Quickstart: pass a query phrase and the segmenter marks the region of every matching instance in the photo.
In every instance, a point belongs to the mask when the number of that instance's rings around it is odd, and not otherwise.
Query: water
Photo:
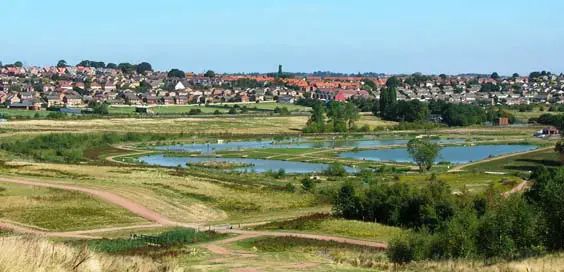
[[[514,153],[527,151],[536,149],[538,147],[531,145],[483,145],[481,146],[466,146],[446,147],[442,149],[436,162],[449,162],[453,164],[463,164],[488,158],[498,156]],[[397,148],[399,149],[375,150],[371,150],[355,152],[346,152],[339,155],[342,158],[350,158],[360,160],[383,161],[414,163],[406,148]]]
[[[357,147],[361,148],[385,146],[398,145],[404,145],[408,143],[408,140],[364,140],[360,141],[350,140],[346,141],[342,140],[314,142],[303,142],[303,140],[294,138],[281,144],[273,140],[232,142],[220,144],[215,143],[205,144],[186,144],[163,146],[154,147],[155,150],[172,151],[195,152],[206,154],[211,154],[217,151],[233,151],[253,149],[276,148],[282,149],[293,148],[301,148],[305,149],[310,148],[322,148],[345,147]],[[441,139],[432,141],[442,143],[461,143],[466,141],[462,139]]]
[[[197,157],[169,157],[162,155],[151,155],[140,157],[139,160],[148,164],[170,167],[175,167],[179,165],[186,168],[186,163],[195,163],[211,161],[237,163],[250,164],[255,166],[237,168],[233,170],[243,172],[251,172],[262,173],[270,171],[277,171],[280,169],[284,169],[286,173],[308,173],[321,172],[327,169],[328,164],[316,163],[311,163],[288,161],[256,159],[238,158],[219,158]],[[352,173],[356,172],[359,170],[345,166],[347,172]]]

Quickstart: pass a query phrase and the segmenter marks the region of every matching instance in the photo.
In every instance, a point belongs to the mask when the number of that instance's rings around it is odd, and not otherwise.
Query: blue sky
[[[306,71],[329,70],[338,72],[431,73],[499,72],[505,74],[516,72],[525,74],[533,70],[547,70],[559,73],[564,71],[564,0],[492,0],[393,0],[207,0],[203,1],[181,0],[116,0],[72,1],[0,0],[0,20],[3,24],[0,42],[0,60],[5,64],[20,60],[27,65],[53,65],[61,58],[73,65],[83,59],[98,60],[108,62],[151,62],[154,68],[165,70],[173,68],[199,72],[211,69],[220,72],[267,72],[276,70],[278,64],[283,64],[286,71]]]

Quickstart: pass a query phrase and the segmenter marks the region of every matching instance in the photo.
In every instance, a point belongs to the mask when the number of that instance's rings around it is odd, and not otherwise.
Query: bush
[[[289,182],[289,183],[286,184],[285,189],[287,192],[291,192],[292,193],[296,191],[296,189],[295,185]]]
[[[387,255],[390,261],[397,264],[405,264],[414,261],[415,257],[415,253],[413,248],[410,243],[408,236],[402,236],[391,241],[387,250]]]
[[[315,184],[311,179],[307,178],[306,178],[301,181],[303,190],[305,191],[312,192],[315,188]]]
[[[336,177],[343,177],[347,175],[346,169],[345,168],[341,163],[337,162],[330,164],[327,169],[323,172],[324,175]]]
[[[188,115],[197,115],[202,113],[201,109],[193,108],[194,109],[190,109],[190,112],[189,110]]]

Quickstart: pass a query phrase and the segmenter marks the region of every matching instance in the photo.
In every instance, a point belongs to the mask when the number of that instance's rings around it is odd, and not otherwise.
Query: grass
[[[3,117],[9,117],[13,116],[22,117],[27,117],[32,118],[36,116],[36,114],[40,116],[40,117],[44,117],[48,115],[51,111],[44,111],[46,110],[41,111],[37,111],[18,109],[11,109],[4,108],[0,109],[0,115]]]
[[[229,109],[235,105],[239,106],[238,111],[240,111],[242,107],[246,107],[250,113],[263,111],[271,112],[277,107],[281,108],[285,107],[292,112],[310,112],[312,108],[303,106],[291,104],[269,103],[257,103],[235,104],[228,103],[230,104],[218,105],[199,106],[197,105],[182,105],[160,106],[151,107],[152,111],[158,114],[187,114],[192,109],[200,109],[203,114],[213,114],[216,110],[222,113],[228,113]],[[135,114],[135,106],[130,107],[109,107],[110,114]]]
[[[520,178],[509,175],[497,175],[478,173],[443,173],[435,175],[437,180],[441,180],[447,183],[452,188],[459,191],[467,190],[471,192],[479,192],[485,190],[492,184],[497,186],[501,186],[502,180],[511,182],[515,185],[523,181]],[[389,175],[386,179],[390,182],[395,182],[399,177],[399,181],[419,185],[423,185],[429,182],[432,177],[431,175],[412,174],[410,175],[406,175],[392,176],[393,180],[389,180]],[[512,188],[504,188],[508,190]]]
[[[199,232],[194,229],[177,228],[155,235],[140,235],[133,239],[113,239],[93,240],[87,241],[88,248],[94,251],[113,254],[117,254],[142,255],[153,249],[157,248],[161,250],[173,247],[205,242],[216,240],[224,237],[227,235],[209,231]],[[79,242],[71,242],[74,244]]]
[[[236,117],[200,118],[123,118],[80,120],[37,120],[15,121],[1,124],[0,128],[10,132],[49,131],[96,132],[103,131],[126,132],[159,133],[180,134],[178,133],[193,134],[221,134],[225,135],[234,134],[281,134],[288,133],[297,134],[305,125],[308,119],[308,116],[286,116],[284,117]]]
[[[11,238],[4,238],[0,237],[0,271],[71,271],[75,272],[100,271],[136,271],[140,272],[159,271],[171,271],[175,269],[173,264],[165,264],[154,261],[148,258],[134,257],[111,256],[95,253],[85,248],[77,248],[58,243],[51,242],[45,239]]]
[[[2,187],[6,189],[0,193],[0,218],[38,227],[44,229],[55,231],[65,231],[76,230],[108,226],[119,226],[123,225],[145,223],[146,221],[129,212],[118,207],[107,203],[79,192],[66,191],[48,188],[34,187],[7,183],[3,183]]]
[[[469,171],[489,171],[496,172],[519,173],[528,173],[529,171],[533,171],[540,166],[553,167],[560,167],[561,165],[560,161],[556,152],[552,150],[543,150],[525,154],[487,162],[475,164],[462,169]]]
[[[368,269],[387,267],[389,264],[385,255],[381,250],[373,248],[347,244],[343,244],[331,241],[326,241],[314,240],[290,237],[266,237],[262,238],[256,238],[237,242],[234,246],[236,248],[250,250],[261,255],[272,256],[278,260],[289,259],[294,262],[297,254],[301,260],[317,258],[318,263],[332,263],[334,266],[318,266],[313,263],[308,263],[313,265],[307,270],[320,271],[346,271],[350,269],[356,271]],[[295,269],[300,266],[296,265]]]
[[[262,230],[283,231],[297,231],[318,234],[323,234],[340,236],[348,238],[364,239],[374,241],[385,242],[399,235],[402,231],[398,228],[381,225],[382,224],[332,218],[329,214],[314,214],[290,220],[273,222],[268,224],[256,227],[256,229]]]

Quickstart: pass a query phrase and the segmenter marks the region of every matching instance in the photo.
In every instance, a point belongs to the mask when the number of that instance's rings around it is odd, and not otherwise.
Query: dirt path
[[[90,236],[89,234],[145,228],[151,228],[165,226],[179,226],[191,228],[205,228],[204,224],[188,224],[173,221],[130,200],[113,193],[95,189],[91,189],[67,185],[55,184],[18,179],[0,177],[0,182],[14,183],[17,184],[43,187],[82,192],[95,196],[110,203],[118,205],[141,217],[148,219],[157,224],[150,224],[120,227],[104,228],[66,232],[49,232],[7,223],[0,223],[0,228],[11,230],[18,232],[50,237],[91,239],[96,239],[101,237]],[[230,229],[225,227],[214,227],[213,230],[222,233],[239,234],[239,236],[224,240],[214,242],[207,245],[211,246],[210,250],[230,254],[219,245],[261,236],[286,237],[294,237],[352,244],[380,248],[385,249],[388,244],[330,236],[296,233],[257,231],[251,231]]]
[[[473,165],[490,162],[493,161],[500,160],[516,156],[524,155],[526,154],[545,151],[553,149],[555,147],[545,147],[547,148],[538,149],[522,152],[504,155],[502,156],[490,158],[486,159],[461,165],[459,165],[449,170],[448,172],[461,172],[465,168]]]
[[[0,222],[0,229],[6,229],[18,233],[25,233],[34,235],[38,236],[58,238],[67,238],[90,239],[98,239],[102,237],[95,237],[87,235],[77,233],[53,232],[49,232],[21,226],[15,224]]]
[[[31,181],[19,179],[7,178],[0,178],[0,182],[14,183],[17,184],[34,186],[51,188],[72,191],[76,191],[86,193],[90,195],[95,196],[106,201],[117,205],[139,216],[147,219],[153,222],[165,225],[178,225],[178,223],[170,220],[166,217],[148,209],[130,200],[113,193],[95,189],[91,189],[73,186]]]
[[[524,181],[515,187],[511,190],[507,192],[503,193],[503,196],[507,197],[513,194],[524,191],[526,189],[530,182],[526,180]]]

